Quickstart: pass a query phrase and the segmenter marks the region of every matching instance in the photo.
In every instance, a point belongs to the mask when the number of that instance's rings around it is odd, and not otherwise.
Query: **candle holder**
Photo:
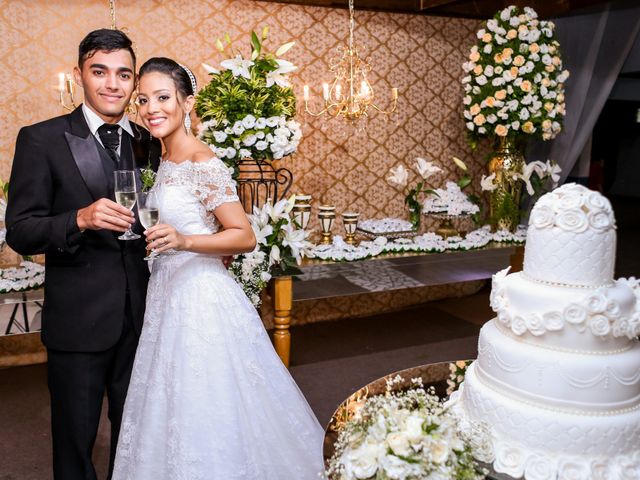
[[[311,208],[311,195],[306,195],[302,194],[298,195],[296,194],[295,198],[295,202],[292,210],[293,216],[294,221],[298,224],[301,229],[305,230],[310,220]]]
[[[76,107],[74,96],[74,88],[73,79],[70,73],[58,73],[58,80],[59,102],[62,107],[68,111],[73,111]],[[70,102],[67,104],[66,96]]]
[[[357,226],[358,221],[359,213],[349,212],[344,212],[342,216],[343,223],[346,235],[345,236],[345,242],[351,245],[355,245],[355,234]]]
[[[319,211],[318,216],[320,223],[322,237],[321,244],[332,244],[331,231],[333,223],[335,219],[335,207],[323,205],[319,207]]]

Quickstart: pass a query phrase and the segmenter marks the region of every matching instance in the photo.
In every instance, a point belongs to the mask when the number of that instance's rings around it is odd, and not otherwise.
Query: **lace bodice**
[[[160,223],[170,224],[183,234],[200,234],[215,233],[220,226],[214,214],[216,208],[226,202],[238,201],[235,182],[232,178],[229,169],[216,156],[205,162],[197,162],[187,161],[176,163],[165,160],[161,162],[153,189],[158,196],[160,216]]]

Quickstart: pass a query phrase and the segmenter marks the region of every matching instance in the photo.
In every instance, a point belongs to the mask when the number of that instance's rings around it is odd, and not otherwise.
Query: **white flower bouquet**
[[[550,21],[538,20],[536,11],[526,6],[521,12],[516,6],[511,6],[499,12],[477,32],[478,43],[472,47],[468,60],[463,65],[465,75],[462,81],[465,93],[463,101],[465,120],[472,146],[476,145],[480,137],[495,137],[515,140],[525,135],[538,136],[545,140],[552,139],[561,131],[565,108],[564,84],[570,74],[567,70],[563,70],[559,43],[554,37],[554,24]]]
[[[292,63],[279,57],[285,54],[295,43],[291,41],[279,47],[275,53],[264,52],[263,44],[269,28],[265,27],[260,38],[254,31],[251,35],[251,56],[246,60],[240,52],[232,47],[229,35],[225,35],[224,42],[218,39],[217,44],[219,52],[229,49],[234,56],[221,62],[222,72],[208,66],[211,80],[197,95],[195,109],[202,122],[199,127],[198,135],[221,160],[238,172],[237,161],[244,158],[250,158],[259,161],[280,159],[296,151],[302,136],[300,124],[293,119],[296,112],[296,98],[286,75],[297,69]]]
[[[434,190],[434,195],[427,196],[423,203],[423,213],[441,214],[451,216],[466,215],[472,215],[479,212],[479,206],[470,200],[457,183],[448,181],[445,189],[439,188]]]
[[[489,439],[476,434],[474,439],[470,439],[459,429],[457,419],[435,394],[433,390],[424,388],[420,379],[412,379],[413,389],[397,392],[393,391],[394,385],[403,381],[398,376],[387,382],[387,393],[363,399],[350,413],[350,417],[342,426],[327,472],[331,480],[351,480],[360,479],[447,480],[451,479],[480,480],[488,474],[476,462],[473,455],[483,456],[476,444],[488,450]]]
[[[257,240],[256,248],[251,252],[237,256],[230,266],[229,270],[241,286],[255,307],[260,307],[260,294],[270,279],[275,268],[279,269],[283,272],[294,265],[300,263],[303,257],[311,255],[311,244],[307,239],[308,233],[297,227],[290,214],[295,200],[295,195],[288,199],[279,200],[274,206],[270,200],[260,208],[254,207],[254,212],[249,218]]]

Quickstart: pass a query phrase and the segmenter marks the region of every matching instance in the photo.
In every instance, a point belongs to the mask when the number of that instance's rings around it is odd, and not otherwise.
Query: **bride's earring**
[[[191,120],[189,112],[188,111],[185,115],[184,124],[185,129],[188,135],[191,131]]]

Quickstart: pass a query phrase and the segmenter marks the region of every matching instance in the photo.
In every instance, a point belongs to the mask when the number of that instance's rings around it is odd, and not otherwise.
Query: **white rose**
[[[611,328],[609,320],[606,316],[597,314],[591,317],[588,323],[592,333],[596,336],[605,336],[610,332]]]
[[[601,459],[599,460],[595,460],[591,462],[591,474],[593,480],[614,480],[612,469],[610,464],[607,460]]]
[[[501,311],[500,313],[499,311],[497,317],[500,322],[506,326],[509,326],[511,322],[511,318],[508,312],[506,311]]]
[[[602,313],[605,311],[607,304],[607,298],[603,294],[599,293],[595,293],[587,298],[587,307],[590,314]]]
[[[440,464],[445,463],[449,455],[449,447],[446,441],[440,440],[432,442],[430,448],[431,458],[434,463]]]
[[[558,472],[558,480],[586,480],[590,478],[590,469],[585,463],[574,461],[568,460],[561,463]]]
[[[532,334],[536,336],[540,336],[544,334],[545,330],[544,323],[541,317],[537,314],[528,314],[525,319],[526,324],[527,328]]]
[[[257,138],[255,135],[251,134],[252,135],[247,135],[243,140],[243,145],[247,146],[251,147],[250,146],[254,145],[257,139]]]
[[[256,122],[256,118],[252,115],[248,114],[242,121],[243,126],[248,129],[252,128],[255,126]]]
[[[538,229],[541,229],[553,227],[555,222],[555,214],[552,208],[548,206],[544,205],[538,205],[533,211],[529,223]]]
[[[578,304],[572,303],[565,308],[563,313],[565,320],[569,323],[576,325],[581,324],[585,321],[587,317],[587,313],[584,307]]]
[[[550,331],[558,331],[562,329],[564,325],[564,320],[562,314],[557,311],[552,312],[548,312],[543,314],[543,320],[545,328]]]
[[[409,441],[407,437],[404,433],[389,433],[386,438],[386,442],[393,452],[397,455],[406,456],[410,454],[410,445]]]
[[[635,336],[631,330],[630,326],[625,320],[617,319],[613,324],[611,332],[613,336],[618,338],[623,337],[631,337]]]
[[[522,477],[524,473],[525,456],[522,450],[518,446],[505,445],[503,444],[498,447],[495,453],[494,468],[497,472],[506,474],[516,478]]]
[[[525,464],[524,475],[527,480],[556,480],[556,465],[552,458],[548,456],[536,455],[532,455],[527,460]]]
[[[640,459],[638,455],[636,455],[635,458],[625,457],[619,457],[618,464],[615,469],[617,476],[618,480],[640,480]]]
[[[236,121],[233,126],[232,129],[233,133],[237,135],[241,135],[244,131],[245,129],[241,121]]]
[[[261,151],[265,150],[268,146],[268,143],[265,141],[258,141],[257,143],[256,141],[255,148],[260,151]]]
[[[567,189],[561,194],[556,195],[560,197],[557,201],[557,206],[558,210],[564,210],[577,209],[581,207],[584,203],[584,199],[581,194],[581,190],[573,191]]]
[[[227,134],[222,131],[214,131],[213,134],[215,141],[219,143],[223,143],[226,139],[227,138]]]
[[[595,192],[591,192],[586,199],[586,205],[590,208],[596,210],[601,210],[605,209],[610,210],[611,206],[608,200],[604,196],[599,193]]]
[[[387,477],[396,480],[403,480],[420,469],[419,465],[412,465],[393,455],[384,455],[380,461],[380,465],[384,470]],[[365,478],[364,476],[359,478]]]
[[[589,224],[587,216],[584,211],[577,209],[569,209],[571,210],[560,211],[556,217],[556,225],[565,231],[576,232],[578,233],[583,232],[587,229]]]
[[[235,148],[231,147],[228,147],[226,150],[226,157],[230,159],[233,159],[236,155],[237,152]]]
[[[240,157],[243,158],[249,158],[251,157],[251,153],[250,150],[246,149],[240,149],[239,152]]]
[[[424,422],[424,418],[416,414],[412,414],[406,419],[405,426],[405,430],[408,440],[412,443],[418,442],[422,438],[423,434],[422,426]]]
[[[588,216],[589,223],[595,230],[606,231],[611,227],[613,223],[613,215],[605,211],[600,210],[598,211],[589,211]]]
[[[527,331],[527,327],[526,322],[524,318],[520,316],[515,316],[512,320],[511,327],[512,331],[517,335],[521,335],[525,333]]]
[[[376,474],[378,467],[378,460],[381,450],[379,445],[364,442],[361,446],[354,450],[346,450],[341,459],[341,463],[345,466],[345,473],[349,474],[351,478],[364,479],[369,478]]]
[[[266,119],[266,125],[270,127],[275,127],[279,122],[279,118],[277,117],[270,117]]]

